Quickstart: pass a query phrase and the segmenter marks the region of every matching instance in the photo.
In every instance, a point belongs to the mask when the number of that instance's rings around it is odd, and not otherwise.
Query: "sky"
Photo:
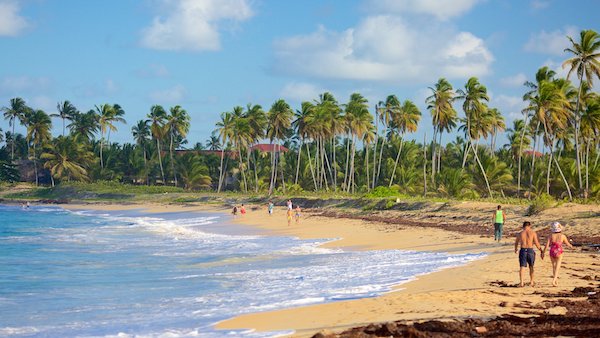
[[[533,79],[537,69],[547,65],[563,76],[568,72],[560,66],[568,56],[563,49],[569,46],[568,35],[576,39],[583,28],[599,31],[600,1],[516,0],[44,0],[0,0],[0,106],[8,106],[10,98],[21,97],[33,108],[55,114],[58,101],[70,100],[82,113],[104,103],[117,103],[125,109],[127,125],[120,124],[110,141],[132,142],[131,126],[146,116],[153,104],[160,104],[167,108],[180,104],[191,116],[191,127],[188,137],[189,145],[208,140],[221,113],[239,105],[259,104],[266,110],[278,99],[283,98],[296,110],[303,101],[312,101],[325,91],[332,92],[341,104],[355,91],[367,97],[372,113],[376,103],[393,93],[401,100],[412,100],[422,111],[423,117],[418,130],[411,137],[422,140],[425,134],[432,136],[431,117],[424,100],[439,77],[446,77],[456,89],[463,87],[469,77],[475,76],[488,88],[490,106],[500,109],[510,126],[513,120],[522,117],[524,82]],[[61,134],[62,121],[54,119],[54,135]],[[0,120],[0,129],[9,130],[8,121]]]

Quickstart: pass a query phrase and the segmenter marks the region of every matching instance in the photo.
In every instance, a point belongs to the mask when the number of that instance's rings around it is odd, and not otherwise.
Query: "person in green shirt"
[[[504,222],[505,224],[505,215],[502,209],[501,205],[498,205],[493,217],[494,221],[494,240],[500,242],[502,237],[503,227]]]

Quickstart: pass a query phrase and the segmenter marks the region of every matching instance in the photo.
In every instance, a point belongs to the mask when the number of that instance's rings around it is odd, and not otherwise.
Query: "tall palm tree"
[[[337,192],[337,163],[335,158],[336,154],[336,138],[339,133],[343,132],[345,128],[340,115],[341,113],[341,109],[335,97],[330,92],[326,92],[319,95],[319,99],[314,101],[315,107],[316,115],[320,117],[324,125],[322,129],[321,140],[321,152],[323,160],[321,164],[327,165],[334,188]],[[329,157],[326,152],[325,143],[329,139],[331,146],[331,165],[329,162]]]
[[[144,168],[146,180],[146,184],[149,185],[149,177],[148,172],[147,159],[146,144],[150,139],[151,133],[149,125],[150,120],[139,120],[136,125],[132,127],[132,134],[135,141],[138,146],[142,147],[144,163]]]
[[[222,112],[221,115],[221,120],[216,125],[217,127],[216,131],[221,139],[223,145],[223,149],[221,151],[220,168],[219,181],[217,189],[217,192],[220,192],[225,180],[224,172],[223,168],[224,160],[224,155],[228,140],[232,140],[235,136],[234,121],[234,115],[230,112]]]
[[[190,125],[190,118],[186,111],[181,107],[181,106],[177,105],[169,109],[170,114],[167,115],[165,128],[166,128],[170,138],[169,143],[169,148],[171,167],[174,180],[174,185],[177,186],[178,185],[177,174],[175,170],[175,163],[173,155],[174,149],[174,143],[176,139],[184,139],[189,131]]]
[[[165,135],[165,125],[167,117],[167,114],[163,107],[159,105],[152,105],[150,112],[147,116],[151,123],[150,127],[152,136],[156,140],[157,150],[157,154],[161,173],[162,183],[166,184],[165,176],[162,161],[161,147],[160,146],[163,139]]]
[[[590,148],[594,141],[598,144],[600,133],[600,95],[595,95],[588,97],[584,110],[581,117],[581,132],[585,145],[585,192],[589,193],[589,162]]]
[[[39,180],[37,167],[38,153],[38,149],[42,147],[47,142],[51,140],[51,132],[52,123],[49,115],[42,110],[33,110],[27,116],[27,141],[31,142],[33,153],[32,157],[34,162],[34,166],[36,181],[36,187],[39,183]]]
[[[55,179],[61,179],[65,177],[69,180],[74,179],[80,181],[88,181],[88,174],[85,168],[93,159],[93,154],[86,149],[85,145],[70,137],[59,136],[53,140],[53,142],[46,145],[44,151],[40,157],[45,160],[44,167],[50,171],[51,176],[52,186],[55,186]]]
[[[458,95],[457,98],[464,100],[463,105],[463,110],[465,114],[467,126],[466,130],[466,134],[469,140],[468,145],[473,151],[475,159],[480,168],[485,181],[489,197],[493,197],[487,176],[479,158],[477,149],[473,145],[473,137],[479,137],[477,130],[473,131],[471,127],[472,122],[476,122],[481,121],[483,116],[487,110],[487,106],[483,103],[489,101],[486,87],[479,83],[478,79],[476,77],[472,77],[466,82],[464,90],[460,89],[457,91]]]
[[[364,138],[365,134],[370,130],[373,123],[373,118],[368,109],[368,100],[358,93],[352,93],[345,110],[347,127],[351,136],[351,151],[350,164],[347,182],[345,187],[347,192],[354,192],[356,183],[355,182],[355,163],[356,143],[356,139],[360,140]]]
[[[100,128],[99,123],[99,117],[95,110],[90,110],[86,113],[76,113],[73,117],[71,123],[66,127],[69,129],[70,133],[75,139],[89,143],[94,137],[94,135],[98,132]]]
[[[301,103],[301,109],[296,111],[295,115],[296,119],[292,122],[292,125],[295,130],[301,141],[298,151],[297,165],[296,170],[294,184],[298,184],[298,180],[301,160],[302,149],[308,136],[309,129],[307,123],[307,117],[313,113],[314,105],[309,102],[305,101]],[[315,186],[315,190],[317,189],[316,180],[314,176],[314,173],[310,156],[310,150],[308,144],[307,145],[308,159],[310,167],[311,172]]]
[[[379,116],[380,120],[384,127],[384,135],[381,146],[379,156],[377,168],[377,171],[374,170],[373,179],[373,189],[376,186],[380,175],[383,152],[389,131],[391,122],[392,120],[392,116],[398,112],[401,104],[399,99],[394,95],[389,95],[384,102],[380,102],[379,107],[380,107]],[[374,161],[377,161],[377,159],[374,158]]]
[[[581,161],[579,141],[580,125],[580,104],[583,84],[584,80],[591,88],[594,77],[600,78],[600,34],[592,30],[581,30],[579,41],[575,42],[572,37],[568,37],[572,46],[564,50],[573,56],[563,62],[563,67],[568,66],[570,67],[567,77],[567,79],[576,71],[579,82],[579,92],[576,100],[575,113],[575,134],[576,160],[580,191],[583,187],[581,168]],[[585,193],[587,197],[587,190]]]
[[[101,168],[104,168],[103,151],[104,139],[104,135],[108,132],[110,136],[110,131],[118,131],[114,124],[115,122],[126,123],[125,119],[122,117],[125,113],[120,106],[116,104],[112,105],[107,104],[103,104],[99,106],[95,106],[96,111],[99,116],[98,123],[99,121],[101,135],[100,142],[100,160]]]
[[[248,121],[249,130],[247,134],[247,164],[249,170],[250,168],[251,147],[265,137],[267,118],[262,106],[255,104],[248,104],[243,117]],[[254,153],[254,172],[255,192],[258,192],[259,187],[258,170],[258,162]]]
[[[57,109],[58,113],[50,114],[51,117],[60,117],[62,120],[62,136],[65,136],[65,129],[66,125],[65,121],[67,120],[72,121],[74,117],[78,112],[77,108],[70,102],[70,101],[66,100],[61,103],[60,101],[57,105]]]
[[[400,135],[400,144],[399,148],[394,165],[394,167],[390,178],[389,187],[391,187],[393,183],[395,176],[397,166],[399,161],[405,134],[407,132],[415,132],[421,117],[421,113],[417,106],[409,100],[405,100],[399,111],[399,113],[394,115],[394,120],[392,121],[394,128]]]
[[[209,150],[213,151],[217,151],[221,149],[221,145],[219,137],[213,132],[210,137],[206,142],[206,146]]]
[[[441,136],[444,131],[450,132],[456,125],[457,114],[452,104],[455,98],[455,94],[452,85],[444,78],[440,78],[434,87],[429,87],[433,94],[426,99],[427,107],[430,111],[432,116],[432,120],[434,127],[433,147],[432,156],[432,181],[435,186],[435,179],[436,167],[441,167]],[[440,144],[440,148],[438,152],[435,151],[436,145],[436,137],[439,133]],[[439,157],[437,162],[435,157]]]
[[[505,130],[506,126],[503,115],[501,113],[497,108],[492,108],[488,110],[490,119],[491,135],[491,140],[490,144],[491,152],[492,156],[494,156],[496,145],[496,138],[498,133]]]
[[[277,151],[272,166],[272,170],[269,191],[269,195],[272,193],[275,186],[280,157],[280,145],[279,141],[284,139],[287,132],[290,127],[294,113],[289,104],[282,99],[275,101],[269,110],[267,118],[269,122],[268,126],[267,135],[273,145],[273,141],[277,141]],[[283,186],[284,182],[282,182]]]
[[[5,120],[9,120],[9,124],[12,128],[12,134],[13,136],[11,142],[11,160],[15,161],[14,160],[15,132],[15,127],[17,120],[23,125],[27,114],[30,109],[22,98],[17,97],[10,100],[10,105],[7,107],[3,107],[2,110],[4,112],[4,116]]]

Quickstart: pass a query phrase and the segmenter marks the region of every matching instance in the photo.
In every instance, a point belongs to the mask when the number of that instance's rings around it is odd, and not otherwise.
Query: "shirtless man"
[[[531,223],[526,220],[523,224],[523,230],[516,235],[515,247],[515,254],[519,251],[519,259],[520,269],[519,273],[520,281],[520,287],[524,287],[523,279],[525,270],[529,265],[530,279],[530,286],[535,286],[534,277],[535,252],[533,246],[535,245],[541,253],[541,258],[544,259],[544,253],[540,245],[536,232],[531,229]],[[520,244],[520,251],[518,249]]]

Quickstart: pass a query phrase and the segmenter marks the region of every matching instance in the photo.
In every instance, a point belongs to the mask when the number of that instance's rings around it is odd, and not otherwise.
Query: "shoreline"
[[[507,238],[503,245],[494,244],[492,240],[478,235],[469,235],[436,228],[412,227],[353,219],[338,219],[304,211],[300,224],[288,227],[285,218],[283,208],[277,208],[274,216],[268,216],[261,206],[255,211],[249,204],[247,215],[232,219],[232,223],[259,229],[267,234],[297,237],[303,239],[338,238],[322,245],[329,248],[342,248],[348,250],[386,250],[390,249],[460,253],[486,252],[487,256],[464,265],[444,269],[419,276],[413,280],[397,285],[389,292],[377,297],[341,301],[242,315],[215,324],[215,329],[226,330],[253,329],[259,331],[274,331],[295,330],[294,337],[308,337],[318,332],[338,331],[362,325],[400,320],[408,323],[433,319],[491,318],[508,314],[528,316],[539,314],[565,314],[565,308],[558,306],[547,309],[535,309],[526,304],[537,304],[544,301],[542,293],[552,291],[567,291],[574,287],[587,286],[589,281],[571,276],[575,271],[594,274],[593,262],[599,257],[596,253],[569,250],[561,275],[562,279],[558,288],[551,288],[548,277],[551,272],[548,260],[536,263],[538,286],[521,288],[510,287],[518,282],[516,258],[512,251],[512,244]],[[141,209],[147,212],[191,212],[195,211],[228,213],[228,209],[214,205],[179,206],[149,203],[122,205],[96,204],[62,204],[65,209],[85,209],[108,210]],[[525,297],[525,304],[518,299]]]

